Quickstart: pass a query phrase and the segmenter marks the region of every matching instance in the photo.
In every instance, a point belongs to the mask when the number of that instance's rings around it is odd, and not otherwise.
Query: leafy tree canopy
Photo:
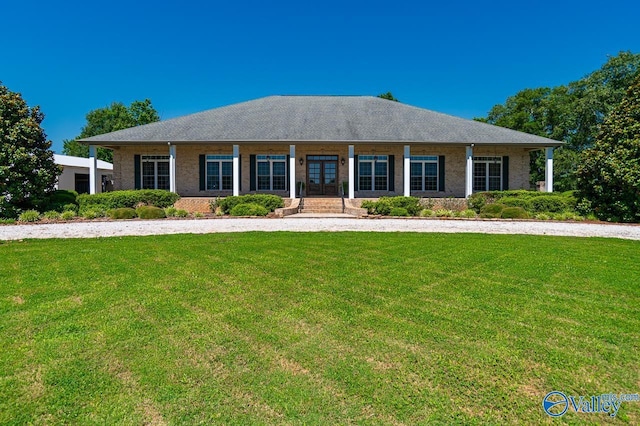
[[[80,134],[74,140],[64,140],[63,154],[81,157],[89,157],[89,150],[88,146],[78,143],[77,140],[158,121],[160,117],[148,98],[143,101],[135,101],[128,107],[121,103],[117,102],[112,103],[111,106],[90,111],[86,116],[87,123],[82,129]],[[111,151],[107,149],[98,148],[97,158],[105,161],[112,162],[113,160]]]
[[[605,220],[632,222],[640,222],[640,73],[625,96],[604,121],[593,148],[584,151],[583,160],[578,170],[578,188],[583,196],[591,203],[591,207],[600,219]]]
[[[30,108],[20,94],[11,91],[0,82],[0,217],[15,217],[19,211],[35,207],[45,199],[54,189],[60,171],[59,167],[55,164],[51,144],[41,126],[44,116],[38,106]]]
[[[386,92],[386,93],[379,94],[377,97],[384,99],[390,100],[392,101],[399,102],[399,100],[393,96],[394,95],[390,92]]]
[[[545,87],[532,89],[527,88],[508,98],[505,103],[494,106],[486,117],[476,120],[566,142],[565,146],[555,152],[557,160],[554,167],[556,188],[560,190],[575,189],[575,171],[579,162],[578,153],[592,146],[598,133],[599,127],[612,109],[621,102],[627,89],[640,69],[640,55],[629,52],[621,52],[616,56],[610,57],[602,67],[579,80],[552,88]],[[532,181],[542,180],[544,167],[542,156],[537,153],[532,156]]]

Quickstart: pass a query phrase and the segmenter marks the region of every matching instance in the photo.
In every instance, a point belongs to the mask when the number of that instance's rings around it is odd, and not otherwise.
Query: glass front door
[[[307,195],[338,195],[338,156],[307,156]]]

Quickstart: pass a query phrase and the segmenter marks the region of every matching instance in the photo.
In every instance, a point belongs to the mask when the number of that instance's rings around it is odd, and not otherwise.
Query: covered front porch
[[[114,148],[114,171],[115,189],[166,189],[186,197],[219,197],[252,193],[273,193],[293,200],[301,195],[335,197],[343,193],[347,199],[400,195],[437,198],[442,197],[466,197],[478,191],[513,189],[529,189],[529,151],[544,149],[546,156],[546,192],[553,192],[553,147],[481,145],[375,143],[345,144],[302,143],[298,144],[204,144],[168,143],[167,144],[137,145]],[[94,193],[98,190],[96,146],[90,144],[90,192]]]

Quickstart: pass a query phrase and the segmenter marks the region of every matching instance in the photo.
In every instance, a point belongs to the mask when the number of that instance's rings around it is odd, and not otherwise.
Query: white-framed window
[[[438,156],[411,156],[410,169],[410,189],[413,191],[437,191],[441,190],[439,187],[439,160]]]
[[[257,169],[257,191],[267,191],[286,190],[286,185],[287,181],[286,176],[286,155],[256,155]]]
[[[169,190],[170,186],[169,179],[169,155],[143,155],[141,157],[142,189],[160,189]]]
[[[502,157],[473,157],[473,191],[486,191],[501,190],[503,186],[502,177]]]
[[[359,191],[384,191],[388,190],[388,155],[360,155],[358,159]]]
[[[206,155],[206,190],[233,190],[233,155]]]

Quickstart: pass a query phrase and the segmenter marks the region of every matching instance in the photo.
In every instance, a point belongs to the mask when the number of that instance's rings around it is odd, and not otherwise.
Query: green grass
[[[0,244],[0,423],[28,424],[97,423],[347,424],[452,424],[553,423],[540,406],[544,395],[553,389],[574,395],[640,392],[640,241],[540,237],[532,236],[347,233],[241,233],[71,240],[31,240]],[[625,402],[614,420],[603,414],[565,414],[560,423],[640,423],[640,402]]]

